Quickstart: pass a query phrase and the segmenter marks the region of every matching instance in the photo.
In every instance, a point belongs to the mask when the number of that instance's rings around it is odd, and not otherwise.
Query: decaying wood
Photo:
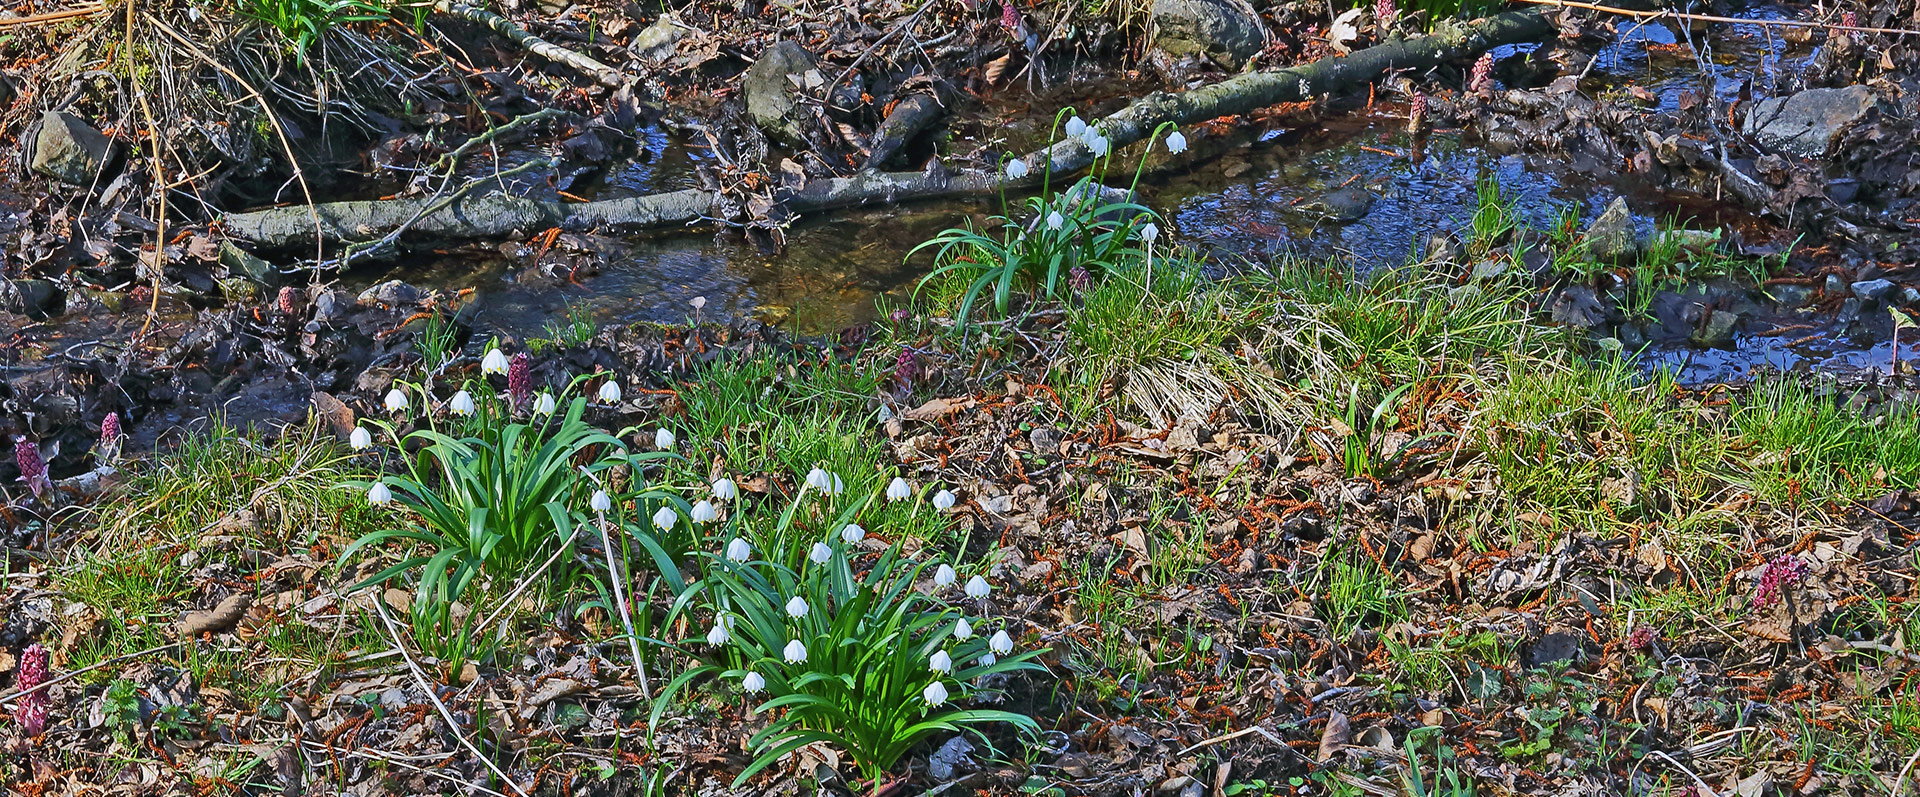
[[[877,128],[872,139],[865,169],[879,169],[917,135],[938,121],[945,114],[945,108],[939,99],[928,93],[914,93],[900,100]]]
[[[1163,123],[1182,125],[1284,103],[1323,98],[1378,79],[1395,70],[1424,68],[1473,56],[1493,47],[1549,37],[1555,29],[1543,14],[1531,12],[1508,12],[1463,25],[1442,25],[1434,34],[1389,42],[1351,54],[1282,70],[1250,73],[1184,93],[1157,92],[1096,123],[1117,149],[1149,137]],[[466,199],[422,216],[423,199],[327,203],[317,207],[321,233],[330,241],[360,242],[380,238],[418,216],[408,233],[419,240],[516,236],[551,228],[580,231],[627,232],[697,224],[709,218],[718,195],[697,188],[638,197],[577,203],[549,202],[494,194]],[[1094,156],[1084,143],[1074,138],[1025,156],[1031,175],[1020,181],[1004,181],[999,170],[971,169],[952,174],[867,171],[850,177],[817,180],[777,197],[790,212],[806,213],[860,205],[963,195],[1039,184],[1046,163],[1056,176],[1077,172],[1093,164]],[[310,242],[314,227],[307,208],[289,207],[229,215],[222,220],[227,233],[261,247],[283,249]]]
[[[629,81],[621,72],[586,55],[548,42],[498,14],[453,0],[438,0],[435,10],[484,25],[511,40],[521,47],[541,58],[570,67],[590,77],[600,84],[616,88]]]

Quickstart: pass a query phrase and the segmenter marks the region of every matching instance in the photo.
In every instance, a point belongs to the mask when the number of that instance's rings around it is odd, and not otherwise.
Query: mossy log
[[[1461,25],[1445,24],[1430,35],[1394,40],[1344,56],[1281,70],[1250,73],[1182,93],[1156,92],[1097,122],[1116,150],[1147,137],[1162,123],[1185,125],[1225,115],[1242,114],[1279,103],[1324,98],[1380,78],[1394,70],[1417,69],[1469,58],[1493,47],[1551,37],[1555,28],[1538,12],[1508,12]],[[407,238],[433,240],[519,236],[551,228],[582,231],[629,232],[695,225],[711,218],[716,196],[703,190],[689,189],[639,197],[574,203],[549,202],[494,194],[468,198],[419,219],[407,231]],[[954,196],[1037,185],[1046,162],[1055,175],[1073,173],[1091,166],[1095,156],[1080,140],[1066,140],[1025,156],[1031,175],[1019,181],[1006,181],[998,168],[945,173],[865,171],[850,177],[816,180],[778,197],[790,212],[807,213],[860,205]],[[317,206],[320,233],[335,243],[375,240],[410,221],[431,199],[330,202]],[[304,207],[287,207],[227,215],[221,222],[228,234],[263,248],[282,249],[312,245],[315,217]]]

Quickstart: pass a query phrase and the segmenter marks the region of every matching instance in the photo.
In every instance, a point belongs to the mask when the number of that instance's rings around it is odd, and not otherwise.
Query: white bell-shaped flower
[[[1006,175],[1009,180],[1018,180],[1024,178],[1030,174],[1029,168],[1023,159],[1013,159],[1008,162],[1006,168]]]
[[[812,468],[805,478],[805,485],[809,488],[821,492],[826,492],[831,489],[833,482],[831,474],[819,467]]]
[[[589,506],[591,510],[597,513],[604,513],[610,511],[612,507],[612,502],[610,496],[603,490],[596,490],[592,495],[590,499]]]
[[[659,450],[671,450],[675,445],[676,441],[676,437],[672,431],[663,427],[657,430],[655,435],[654,442],[655,448]]]
[[[965,593],[970,597],[976,599],[983,599],[989,595],[991,588],[987,581],[981,575],[974,575],[967,583],[965,587]]]
[[[449,411],[456,415],[463,416],[470,416],[476,411],[475,403],[471,395],[465,390],[460,390],[451,397],[448,404]]]
[[[509,369],[509,360],[499,348],[491,348],[484,357],[482,363],[483,374],[506,374]]]
[[[945,650],[937,651],[930,657],[929,666],[930,670],[945,674],[951,674],[953,667],[953,662],[949,654]]]
[[[767,685],[763,676],[756,672],[748,672],[744,677],[742,681],[742,688],[749,693],[757,693],[764,690]]]
[[[951,565],[942,562],[936,569],[934,577],[934,581],[937,586],[943,588],[952,586],[957,580],[957,573]]]
[[[851,545],[860,541],[864,538],[866,533],[862,526],[853,523],[849,523],[841,530],[841,537],[844,542]]]
[[[963,617],[958,621],[954,630],[954,636],[957,640],[964,641],[972,637],[974,633],[973,627],[967,619]]]
[[[711,483],[711,490],[714,499],[720,501],[732,500],[738,496],[738,488],[734,481],[728,478],[721,478]]]
[[[750,544],[742,538],[734,537],[728,544],[725,550],[726,559],[736,562],[746,562],[752,557],[752,550]]]
[[[885,496],[889,502],[897,502],[909,499],[913,493],[911,485],[902,477],[894,477],[886,489]]]
[[[557,407],[557,403],[555,398],[551,393],[543,391],[536,399],[532,409],[534,413],[540,415],[550,415],[556,411]]]
[[[712,522],[718,518],[717,510],[712,503],[706,500],[701,500],[692,506],[689,517],[692,522],[698,524],[704,524]]]
[[[730,641],[730,634],[724,623],[716,622],[706,636],[706,640],[709,645],[716,647],[722,646],[726,644]]]
[[[796,639],[788,642],[783,650],[783,658],[789,665],[807,662],[808,654],[806,646]]]
[[[1165,140],[1168,150],[1172,153],[1177,154],[1185,152],[1189,146],[1186,138],[1180,131],[1176,130],[1169,133]]]
[[[938,681],[933,681],[923,691],[923,699],[931,706],[939,706],[945,704],[949,697],[949,693],[942,683]]]
[[[598,396],[601,402],[607,404],[618,404],[622,398],[622,391],[617,381],[610,379],[599,388]]]
[[[1067,136],[1077,138],[1083,135],[1087,129],[1087,124],[1079,117],[1076,115],[1070,118],[1064,127],[1064,131]]]
[[[1109,154],[1111,145],[1110,139],[1103,136],[1094,136],[1086,143],[1095,157],[1105,157]]]
[[[824,565],[831,561],[833,553],[831,547],[824,542],[815,542],[809,552],[809,560],[818,565]]]
[[[989,647],[992,652],[999,655],[1005,655],[1011,653],[1014,647],[1014,642],[1008,633],[1004,629],[995,632],[989,640]]]
[[[932,504],[935,509],[943,511],[951,509],[956,505],[956,497],[952,492],[943,489],[937,493],[932,500]]]
[[[370,433],[365,427],[357,427],[350,433],[349,442],[351,448],[356,451],[366,450],[372,446],[372,438]]]
[[[809,611],[809,606],[803,597],[796,595],[785,604],[784,609],[789,616],[795,618],[801,618],[806,616]]]
[[[409,405],[408,397],[402,390],[395,388],[388,392],[384,399],[384,406],[390,412],[396,413],[405,411]]]
[[[1056,210],[1050,212],[1046,218],[1046,224],[1049,230],[1057,231],[1063,228],[1065,221],[1064,216]]]
[[[1159,229],[1156,224],[1149,222],[1141,227],[1138,232],[1141,239],[1144,243],[1153,244],[1159,235]]]
[[[670,506],[662,506],[652,517],[653,524],[661,531],[669,531],[675,526],[678,516]]]
[[[371,504],[376,505],[383,505],[389,503],[393,500],[392,494],[389,488],[382,482],[376,482],[368,490],[368,499]]]
[[[977,663],[981,666],[986,667],[991,666],[998,662],[998,657],[991,652],[984,654],[977,659]]]

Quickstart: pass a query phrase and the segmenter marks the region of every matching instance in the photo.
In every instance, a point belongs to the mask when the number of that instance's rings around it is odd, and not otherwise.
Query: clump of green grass
[[[1759,384],[1731,413],[1731,429],[1752,451],[1739,452],[1732,463],[1742,474],[1742,481],[1760,497],[1776,504],[1797,505],[1809,500],[1858,500],[1880,494],[1890,487],[1920,484],[1920,413],[1910,403],[1892,407],[1872,417],[1846,405],[1847,396],[1817,390],[1797,382],[1778,378]]]

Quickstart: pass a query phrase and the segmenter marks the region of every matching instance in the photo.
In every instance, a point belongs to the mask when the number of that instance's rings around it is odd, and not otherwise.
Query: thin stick
[[[1284,742],[1259,725],[1253,725],[1238,731],[1214,737],[1192,745],[1180,751],[1176,756],[1183,756],[1197,750],[1255,733],[1261,734],[1276,744],[1284,746]]]
[[[612,549],[605,512],[596,510],[597,521],[603,542],[603,548],[617,605],[626,634],[642,698],[651,703],[650,683],[645,669],[622,583],[625,579],[616,564]],[[602,489],[597,476],[582,466],[581,472],[595,483],[596,487]]]
[[[455,719],[450,711],[437,695],[430,680],[426,678],[425,673],[406,650],[397,628],[385,611],[384,602],[377,599],[372,602],[376,611],[414,678],[436,708],[458,741],[471,752],[520,797],[531,797],[521,787],[460,731],[461,725]]]
[[[83,16],[88,16],[106,11],[105,5],[94,5],[73,9],[49,12],[23,17],[0,19],[0,28],[29,26]]]
[[[1768,27],[1820,28],[1832,31],[1851,31],[1903,35],[1920,35],[1920,31],[1903,29],[1843,25],[1815,21],[1748,19],[1667,11],[1641,11],[1570,0],[1516,0],[1516,2],[1542,6],[1572,8],[1633,17],[1637,19],[1669,18],[1693,21],[1753,25]]]
[[[138,80],[133,80],[133,86],[135,95],[148,128],[154,197],[156,209],[154,221],[156,227],[150,305],[145,319],[134,340],[144,340],[149,329],[156,318],[166,260],[167,226],[167,192],[162,151],[165,147],[163,135],[157,124],[144,90]],[[130,74],[134,73],[131,55],[133,51],[135,19],[138,1],[127,3],[126,20],[126,64]]]
[[[358,749],[336,748],[323,743],[310,740],[301,740],[302,745],[312,749],[324,751],[330,754],[341,753],[389,764],[474,789],[495,797],[509,797],[508,795],[436,770],[429,769],[409,763],[397,756],[380,754],[372,751]],[[454,755],[450,752],[447,757]]]

